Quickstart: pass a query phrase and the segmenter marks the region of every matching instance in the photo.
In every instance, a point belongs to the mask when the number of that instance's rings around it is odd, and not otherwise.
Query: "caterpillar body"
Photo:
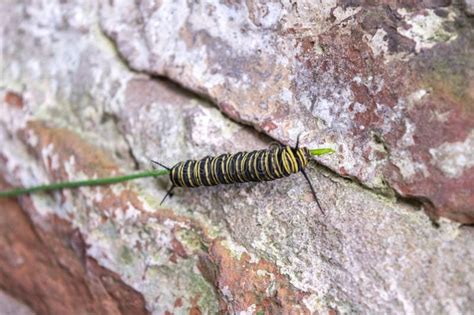
[[[240,183],[252,181],[255,182],[275,180],[303,170],[309,162],[306,155],[310,155],[305,148],[295,149],[287,146],[268,150],[258,150],[250,152],[241,152],[234,154],[224,154],[214,157],[206,157],[200,160],[191,160],[179,162],[171,168],[170,179],[174,186],[181,187],[186,187],[211,186],[221,184],[227,184]]]
[[[304,170],[309,163],[311,154],[309,149],[305,147],[298,148],[298,141],[296,147],[284,146],[277,145],[266,149],[247,152],[240,152],[233,154],[223,154],[213,157],[208,156],[199,160],[189,160],[179,162],[170,168],[156,161],[151,161],[170,170],[170,179],[172,186],[162,201],[162,203],[175,187],[187,187],[212,186],[222,184],[228,184],[250,182],[270,181],[289,176],[293,173],[301,172],[309,183],[312,192],[319,208],[323,211],[310,180]]]

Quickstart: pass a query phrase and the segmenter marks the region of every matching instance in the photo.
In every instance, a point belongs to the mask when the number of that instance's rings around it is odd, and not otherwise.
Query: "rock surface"
[[[0,242],[5,249],[0,256],[0,287],[39,313],[226,313],[262,314],[272,313],[467,313],[474,308],[474,229],[458,222],[474,223],[473,160],[473,39],[472,22],[459,7],[442,1],[372,7],[358,2],[331,2],[315,7],[309,2],[222,3],[215,5],[181,1],[110,1],[99,6],[95,1],[7,1],[0,3],[0,12],[10,12],[2,21],[3,58],[1,63],[0,106],[0,175],[5,179],[0,188],[120,174],[150,167],[149,158],[171,165],[178,161],[208,155],[267,147],[273,141],[256,129],[284,143],[293,143],[300,132],[304,146],[332,146],[339,153],[317,160],[326,167],[311,165],[308,170],[326,212],[321,214],[302,175],[271,182],[177,190],[175,196],[160,207],[169,180],[160,179],[26,196],[13,200],[0,200]],[[442,217],[436,225],[419,207],[421,202],[432,218]]]
[[[34,314],[29,307],[8,295],[3,292],[0,292],[0,309],[2,310],[2,314],[7,315],[34,315]]]
[[[175,1],[140,1],[126,0],[105,4],[101,11],[101,22],[104,30],[114,41],[121,55],[134,70],[168,77],[186,87],[211,99],[222,111],[235,120],[250,124],[282,142],[294,144],[299,133],[303,134],[303,143],[311,147],[329,145],[338,151],[336,158],[322,162],[342,176],[352,177],[371,188],[422,202],[431,216],[445,216],[464,223],[474,223],[474,185],[468,185],[474,181],[474,57],[474,22],[455,6],[448,6],[449,1],[406,2],[396,5],[371,6],[349,1],[308,2],[304,1],[226,3]]]

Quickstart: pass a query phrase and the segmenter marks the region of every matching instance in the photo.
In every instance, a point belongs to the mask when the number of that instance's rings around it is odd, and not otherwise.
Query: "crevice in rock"
[[[261,131],[261,129],[250,122],[234,117],[225,111],[219,106],[217,101],[202,91],[196,91],[165,75],[141,71],[134,69],[120,52],[114,39],[107,34],[102,28],[100,28],[102,35],[108,40],[114,48],[117,56],[128,70],[133,73],[147,76],[149,79],[154,80],[171,87],[181,94],[187,97],[199,100],[205,103],[215,106],[225,117],[234,122],[250,127],[263,137],[268,139],[268,142],[277,141],[280,143],[279,139],[274,138],[267,134]],[[384,180],[386,189],[379,189],[371,187],[364,183],[358,178],[354,176],[343,176],[327,166],[315,160],[318,168],[322,169],[333,177],[348,180],[353,184],[362,189],[384,198],[395,199],[395,202],[408,205],[416,210],[423,208],[425,213],[430,219],[435,227],[439,225],[434,218],[425,207],[428,204],[432,205],[431,201],[425,197],[421,196],[403,196],[388,183]],[[132,146],[119,126],[119,118],[115,116],[117,128],[129,147],[130,156],[135,162],[136,169],[140,168],[137,157],[134,155]],[[374,133],[374,142],[380,144],[388,155],[390,155],[390,149],[383,139]]]
[[[341,179],[349,182],[353,185],[360,189],[365,191],[376,195],[380,197],[389,199],[401,205],[407,205],[415,211],[423,210],[432,223],[433,227],[438,228],[439,224],[436,217],[429,215],[429,211],[425,207],[433,206],[431,201],[425,197],[421,196],[403,196],[396,191],[395,189],[385,182],[387,189],[385,190],[380,190],[372,188],[368,186],[362,182],[356,177],[350,176],[342,176],[330,168],[322,164],[318,163],[315,167],[319,172],[323,172],[331,177],[335,179]]]
[[[138,159],[135,155],[133,151],[132,146],[122,127],[121,126],[120,119],[116,114],[112,112],[104,111],[103,118],[102,116],[101,123],[103,123],[108,120],[112,121],[118,133],[126,144],[127,146],[128,156],[131,161],[133,164],[133,169],[135,170],[139,170],[140,168],[139,160]]]

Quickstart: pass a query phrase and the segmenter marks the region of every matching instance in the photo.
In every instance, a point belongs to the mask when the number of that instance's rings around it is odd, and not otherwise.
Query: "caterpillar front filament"
[[[224,154],[214,157],[208,157],[198,160],[190,160],[179,162],[171,168],[169,168],[158,162],[154,161],[153,162],[170,170],[170,178],[172,185],[162,201],[162,203],[175,187],[189,187],[210,186],[222,184],[269,181],[289,176],[293,173],[302,172],[309,184],[312,192],[319,208],[323,211],[310,180],[304,170],[308,163],[311,155],[320,155],[333,152],[331,149],[324,149],[310,150],[304,147],[298,149],[298,143],[295,149],[288,146],[277,146],[262,150],[257,150],[249,152],[241,152],[234,154]]]

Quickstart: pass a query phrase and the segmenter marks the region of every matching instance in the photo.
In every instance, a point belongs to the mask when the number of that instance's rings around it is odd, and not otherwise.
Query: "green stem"
[[[169,174],[169,170],[149,170],[147,171],[121,176],[92,179],[75,181],[71,181],[42,185],[34,186],[26,188],[17,188],[12,190],[6,191],[0,191],[0,197],[12,197],[24,194],[56,190],[67,188],[76,188],[86,186],[90,186],[105,185],[117,183],[140,178],[149,177],[156,177],[165,175]]]
[[[335,152],[336,151],[330,148],[321,148],[319,149],[311,149],[309,150],[311,155],[319,156],[327,154],[330,154]]]

